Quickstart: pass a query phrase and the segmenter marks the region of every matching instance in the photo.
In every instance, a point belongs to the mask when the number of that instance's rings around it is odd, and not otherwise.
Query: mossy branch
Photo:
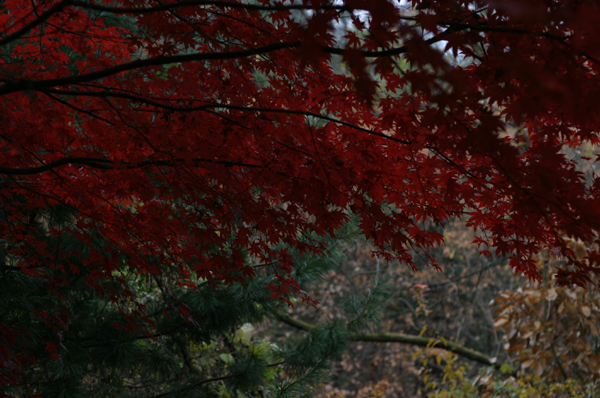
[[[389,332],[391,333],[352,333],[351,337],[353,341],[370,342],[380,342],[401,343],[415,345],[430,348],[440,348],[488,366],[500,369],[501,364],[495,363],[492,358],[482,353],[456,343],[440,338],[433,338],[406,334]],[[281,321],[291,326],[305,331],[309,331],[317,326],[286,315],[276,314],[277,318]]]

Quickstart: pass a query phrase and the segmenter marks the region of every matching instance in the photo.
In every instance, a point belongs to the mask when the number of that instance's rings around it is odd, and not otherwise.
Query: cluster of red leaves
[[[600,8],[593,1],[417,1],[402,3],[385,0],[279,2],[201,1],[149,1],[7,0],[2,2],[0,74],[1,139],[0,198],[5,214],[2,224],[9,254],[25,272],[46,278],[50,285],[62,282],[35,270],[40,267],[67,267],[59,252],[44,248],[29,229],[36,214],[61,204],[77,211],[52,233],[68,230],[90,245],[84,269],[73,268],[94,285],[98,279],[118,279],[120,263],[148,274],[167,272],[185,282],[190,274],[212,281],[235,282],[253,274],[240,250],[273,265],[280,283],[271,287],[276,298],[298,288],[287,275],[293,264],[280,242],[317,253],[322,248],[307,237],[309,233],[326,234],[336,231],[352,211],[382,257],[412,264],[411,249],[423,252],[443,239],[439,232],[423,229],[423,218],[439,224],[463,214],[472,226],[485,232],[479,244],[509,257],[516,271],[540,278],[531,257],[544,248],[562,251],[569,263],[558,279],[583,284],[600,260],[596,252],[584,261],[576,260],[563,240],[569,235],[592,243],[600,226],[599,185],[587,186],[576,166],[561,154],[562,147],[596,142],[600,40]],[[332,56],[342,56],[353,75],[336,74],[330,63]],[[523,133],[514,136],[503,134],[507,121],[521,126]],[[347,39],[336,40],[332,32],[345,26]],[[398,69],[398,58],[403,56],[408,68]]]

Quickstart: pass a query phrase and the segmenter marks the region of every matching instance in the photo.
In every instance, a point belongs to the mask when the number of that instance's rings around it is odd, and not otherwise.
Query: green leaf
[[[219,358],[225,362],[227,364],[232,364],[236,361],[235,360],[232,355],[227,353],[224,353],[219,355]]]

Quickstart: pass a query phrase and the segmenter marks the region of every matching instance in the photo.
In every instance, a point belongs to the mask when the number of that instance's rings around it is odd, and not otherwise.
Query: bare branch
[[[200,386],[201,385],[211,382],[223,380],[239,376],[239,374],[231,374],[223,376],[205,379],[200,381],[184,387],[173,391],[170,391],[156,395],[148,397],[146,398],[160,398],[168,396],[175,394],[179,394],[189,390]],[[267,364],[266,367],[273,367],[281,365],[285,363],[284,361],[280,361],[273,363]]]
[[[39,90],[44,93],[50,93],[71,96],[112,98],[122,98],[154,106],[158,108],[180,112],[189,112],[206,111],[212,109],[229,109],[242,111],[272,113],[279,113],[309,116],[328,121],[345,126],[403,144],[410,145],[410,141],[400,139],[338,119],[325,115],[308,111],[268,108],[264,108],[240,106],[225,104],[209,104],[192,107],[179,107],[163,103],[143,97],[124,93],[117,93],[109,91],[76,91],[49,89]]]
[[[489,356],[445,339],[424,337],[422,336],[399,333],[353,333],[351,338],[353,341],[372,342],[380,342],[401,343],[415,345],[430,348],[440,348],[488,366],[492,366],[499,369],[501,365],[494,362]],[[313,325],[286,315],[281,315],[276,315],[279,320],[298,329],[309,331],[316,327]]]
[[[58,3],[43,13],[36,19],[23,27],[17,31],[1,39],[0,40],[0,46],[7,44],[22,37],[25,34],[41,24],[47,20],[53,15],[62,11],[63,9],[71,4],[71,0],[65,0],[59,3]]]
[[[288,43],[290,42],[272,43],[258,48],[236,51],[184,54],[169,56],[160,56],[144,59],[140,59],[93,72],[80,75],[69,76],[53,79],[33,81],[22,80],[18,81],[11,81],[0,87],[0,95],[4,95],[20,91],[32,90],[36,90],[40,91],[47,88],[58,86],[75,84],[97,80],[124,72],[151,66],[157,66],[175,63],[198,61],[230,59],[242,58],[300,46],[300,42]]]
[[[152,66],[158,66],[176,63],[213,60],[234,59],[260,55],[280,50],[297,48],[301,46],[303,42],[298,41],[294,42],[278,42],[255,48],[234,51],[183,54],[168,56],[158,56],[125,63],[90,73],[45,80],[17,80],[7,81],[0,89],[0,96],[20,91],[35,90],[39,91],[57,86],[77,84],[93,81],[121,73]],[[403,46],[379,51],[370,51],[364,50],[360,52],[367,58],[388,57],[402,54],[408,52],[408,47]],[[322,47],[321,49],[324,53],[341,55],[345,54],[346,49],[334,47]],[[450,30],[449,29],[427,40],[426,43],[432,44],[443,40]]]
[[[108,12],[118,14],[127,14],[134,15],[154,13],[179,8],[197,6],[213,6],[225,8],[264,11],[312,10],[330,10],[341,11],[350,10],[349,6],[341,5],[322,5],[317,7],[304,4],[294,4],[271,6],[273,5],[266,5],[242,3],[227,1],[201,1],[180,1],[170,4],[163,4],[158,6],[143,8],[134,8],[110,6],[105,6],[98,4],[94,4],[81,1],[72,1],[70,5],[85,9]]]
[[[125,162],[119,163],[106,159],[96,158],[74,157],[65,157],[37,167],[21,168],[0,167],[0,174],[9,175],[29,175],[38,174],[63,166],[71,164],[85,166],[100,169],[109,170],[121,168],[130,169],[142,168],[149,166],[162,166],[173,167],[181,163],[185,163],[185,159],[163,160],[148,160],[137,163],[129,163]],[[191,160],[195,163],[211,163],[223,165],[227,167],[261,168],[264,167],[260,165],[229,161],[221,161],[199,158]]]

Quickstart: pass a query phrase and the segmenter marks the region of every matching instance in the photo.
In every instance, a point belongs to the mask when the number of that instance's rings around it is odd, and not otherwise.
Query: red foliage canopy
[[[597,243],[600,226],[600,186],[585,181],[575,162],[563,155],[565,147],[578,147],[584,140],[597,145],[600,55],[600,8],[595,1],[568,0],[436,1],[351,0],[341,1],[255,2],[200,0],[178,1],[4,0],[1,5],[0,91],[2,155],[0,162],[0,199],[5,210],[1,228],[20,270],[35,275],[40,265],[62,267],[61,254],[46,248],[28,231],[37,211],[59,205],[75,208],[78,214],[63,225],[90,245],[90,254],[85,274],[91,285],[98,278],[117,278],[118,259],[126,258],[128,265],[142,273],[169,273],[185,282],[191,273],[212,281],[234,281],[253,273],[238,250],[215,250],[216,247],[245,248],[255,257],[276,264],[280,285],[271,287],[277,298],[296,286],[288,276],[291,265],[281,241],[304,251],[320,251],[320,245],[307,238],[307,233],[330,234],[346,221],[350,211],[360,218],[361,228],[383,257],[413,263],[411,251],[423,252],[443,239],[441,233],[424,227],[424,218],[441,225],[451,217],[464,217],[481,233],[481,247],[509,257],[514,268],[532,278],[540,278],[531,256],[544,249],[562,252],[567,264],[558,274],[561,281],[583,284],[599,269],[600,254],[592,250],[587,261],[577,261],[565,243],[569,237]],[[341,56],[350,73],[342,73],[332,68],[334,56]],[[148,257],[161,258],[162,268]]]

